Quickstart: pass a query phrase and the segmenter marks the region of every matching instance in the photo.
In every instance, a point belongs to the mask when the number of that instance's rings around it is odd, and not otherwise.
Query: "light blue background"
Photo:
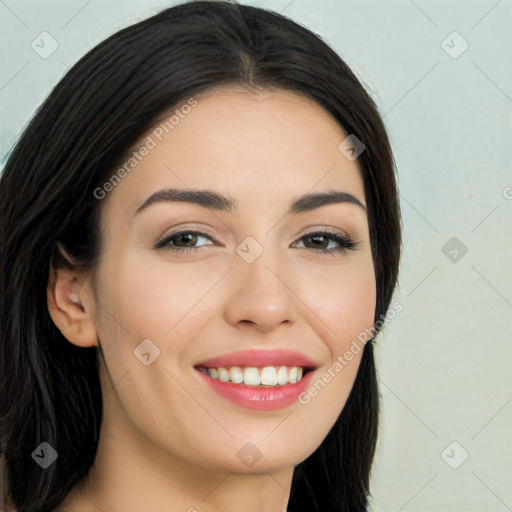
[[[374,510],[383,512],[416,511],[512,511],[512,448],[510,437],[512,418],[512,270],[512,1],[486,1],[344,1],[272,0],[241,2],[282,12],[325,38],[365,82],[379,106],[390,135],[398,167],[404,229],[404,253],[399,288],[395,298],[404,308],[388,325],[379,342],[378,356],[383,402],[382,425],[372,487]],[[0,155],[4,157],[40,103],[72,64],[108,35],[177,2],[151,0],[147,1],[24,1],[4,0],[0,1],[1,65],[0,92],[2,123]],[[45,60],[32,50],[31,42],[44,30],[58,42],[58,49]],[[469,44],[467,50],[454,59],[440,45],[455,30]],[[455,236],[468,248],[466,254],[453,263],[441,250]],[[452,36],[444,43],[457,53],[463,41]],[[470,457],[454,470],[444,461],[457,462],[465,450]],[[453,440],[459,444],[444,457],[440,455]]]

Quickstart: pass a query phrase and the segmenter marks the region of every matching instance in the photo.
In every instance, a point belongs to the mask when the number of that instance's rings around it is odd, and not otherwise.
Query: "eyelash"
[[[315,250],[315,248],[307,248],[323,254],[332,256],[339,253],[343,253],[348,250],[352,250],[356,248],[356,244],[346,236],[340,233],[334,233],[326,231],[315,231],[306,234],[299,239],[295,244],[299,241],[309,238],[322,237],[326,238],[339,244],[337,248]],[[217,243],[213,235],[203,232],[186,229],[164,236],[154,244],[154,249],[161,249],[166,248],[171,251],[177,253],[184,253],[188,254],[196,252],[206,246],[196,247],[177,247],[170,244],[173,239],[185,234],[197,236],[203,236]]]

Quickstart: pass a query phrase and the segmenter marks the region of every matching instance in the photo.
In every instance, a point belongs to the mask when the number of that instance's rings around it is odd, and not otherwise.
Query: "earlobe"
[[[66,269],[51,270],[53,271],[47,287],[47,299],[48,309],[53,322],[67,340],[76,345],[82,347],[86,347],[97,346],[97,333],[91,313],[92,309],[88,300],[90,296],[83,286],[79,284],[74,274],[70,271]]]

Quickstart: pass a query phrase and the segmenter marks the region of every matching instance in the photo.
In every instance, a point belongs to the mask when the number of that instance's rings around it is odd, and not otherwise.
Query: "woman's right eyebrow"
[[[152,205],[164,202],[183,202],[196,204],[202,207],[228,213],[232,213],[236,211],[238,207],[238,202],[231,195],[207,189],[188,189],[166,188],[158,191],[150,195],[138,208],[135,212],[132,217],[135,216]],[[366,207],[361,200],[352,194],[338,190],[331,190],[324,192],[308,193],[294,199],[285,215],[297,214],[313,210],[326,205],[337,203],[346,203],[355,205],[360,208],[366,213]]]

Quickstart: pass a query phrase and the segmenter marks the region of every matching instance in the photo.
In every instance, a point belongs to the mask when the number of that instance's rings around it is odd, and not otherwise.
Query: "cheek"
[[[349,278],[344,282],[342,290],[340,291],[339,306],[332,312],[335,331],[340,334],[336,338],[336,351],[338,354],[342,351],[346,350],[347,343],[351,342],[355,339],[362,333],[366,332],[373,326],[376,303],[376,289],[372,266],[372,274],[366,274],[359,279],[354,275]]]
[[[146,338],[162,340],[172,335],[172,331],[182,328],[184,324],[188,324],[188,316],[199,306],[198,302],[211,286],[212,278],[211,272],[207,273],[200,265],[193,266],[160,260],[138,251],[133,251],[117,264],[111,281],[115,286],[111,296],[120,319],[127,328],[132,338]]]
[[[122,387],[131,382],[129,393],[125,395],[126,403],[146,402],[143,396],[139,398],[138,393],[146,393],[170,379],[168,375],[162,372],[167,359],[177,359],[183,350],[179,343],[185,344],[186,337],[181,335],[172,337],[173,343],[166,343],[182,325],[178,324],[174,331],[172,329],[186,313],[193,301],[193,286],[185,288],[183,279],[179,279],[178,271],[170,267],[162,268],[162,264],[129,254],[112,254],[103,260],[98,277],[98,294],[101,305],[98,326],[98,334],[108,366],[110,376],[114,383],[121,381]],[[145,366],[140,358],[149,350],[151,354],[151,366]],[[151,340],[152,344],[140,344],[147,339]]]
[[[308,284],[307,303],[323,322],[327,333],[324,338],[333,358],[343,353],[353,340],[373,326],[376,302],[376,286],[373,263],[370,257],[365,257],[334,268],[330,272],[315,276],[314,280]]]
[[[309,388],[298,398],[308,418],[307,427],[312,436],[318,436],[318,444],[335,422],[344,406],[352,388],[357,374],[365,343],[371,336],[376,303],[376,285],[372,258],[365,258],[344,268],[338,267],[328,279],[316,280],[319,284],[309,296],[315,312],[322,320],[323,340],[329,351],[329,360],[319,369]]]

